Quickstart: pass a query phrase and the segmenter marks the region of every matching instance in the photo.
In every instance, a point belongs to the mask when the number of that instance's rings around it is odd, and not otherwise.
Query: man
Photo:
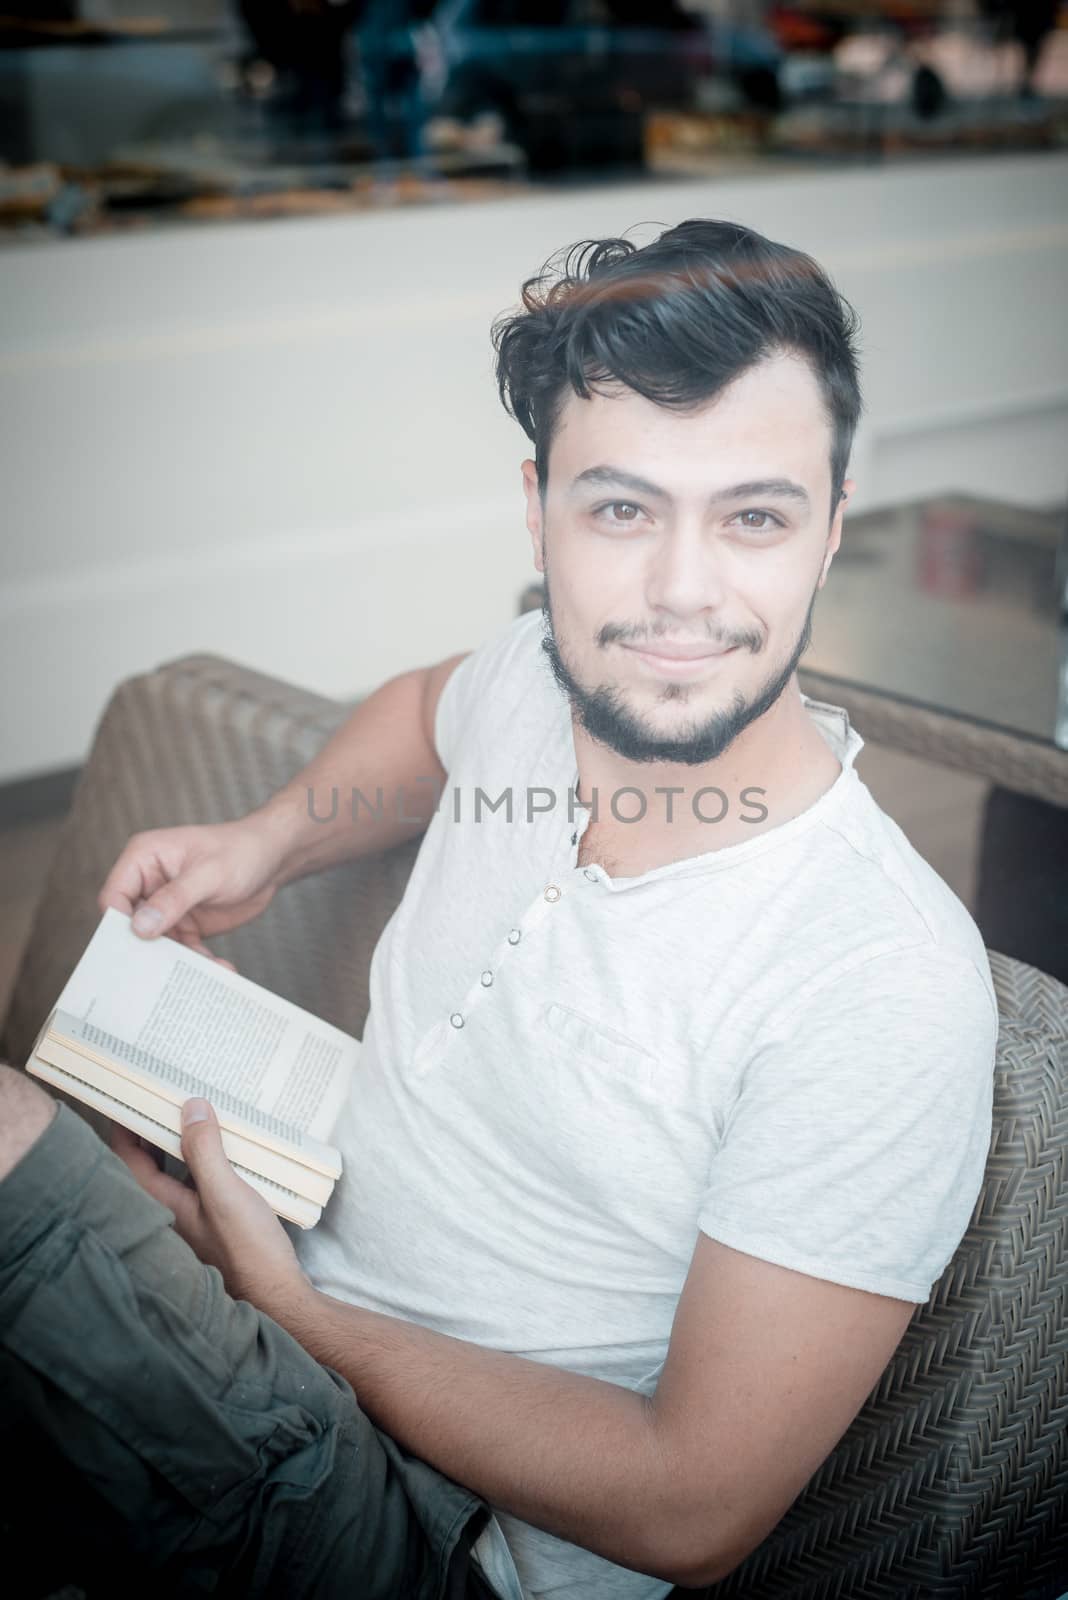
[[[878,808],[853,768],[862,742],[842,710],[802,696],[795,672],[842,530],[850,446],[860,404],[850,312],[812,260],[734,224],[691,220],[640,250],[618,239],[583,247],[524,289],[523,309],[496,327],[500,393],[536,446],[522,467],[528,527],[546,601],[474,653],[396,677],[368,698],[301,776],[247,819],[135,835],[99,895],[147,933],[203,941],[258,914],[290,879],[411,836],[414,800],[448,781],[399,908],[376,948],[360,1070],[338,1132],[346,1172],[321,1224],[294,1247],[267,1207],[228,1167],[209,1108],[196,1102],[184,1144],[196,1191],[167,1179],[131,1137],[115,1135],[122,1166],[23,1078],[4,1081],[0,1224],[24,1243],[22,1276],[0,1275],[0,1323],[30,1417],[133,1549],[184,1582],[219,1571],[236,1594],[459,1594],[641,1600],[720,1579],[768,1534],[851,1423],[966,1230],[988,1153],[997,1014],[984,945],[965,909]],[[387,804],[357,820],[329,794],[381,789]]]

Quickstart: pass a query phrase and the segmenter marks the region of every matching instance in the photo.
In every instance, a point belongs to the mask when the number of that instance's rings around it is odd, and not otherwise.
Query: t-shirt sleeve
[[[469,654],[451,672],[439,696],[435,713],[434,744],[445,771],[451,773],[462,742],[468,733],[476,732],[482,740],[494,738],[494,718],[509,717],[513,700],[529,691],[530,659],[540,656],[541,613],[527,613],[511,620]]]
[[[440,693],[435,713],[434,736],[435,747],[446,773],[452,769],[454,755],[461,730],[471,713],[473,686],[479,652],[475,651],[464,658],[449,675]]]
[[[864,960],[772,1023],[744,1071],[727,1115],[699,1214],[700,1230],[731,1247],[812,1276],[923,1304],[966,1232],[983,1180],[991,1132],[997,1013],[990,980],[966,957],[926,946]]]

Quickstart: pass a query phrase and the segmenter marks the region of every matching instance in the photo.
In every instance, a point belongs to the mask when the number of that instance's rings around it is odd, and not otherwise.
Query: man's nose
[[[727,592],[724,554],[709,531],[693,524],[680,524],[666,531],[650,555],[646,578],[646,601],[653,609],[682,618],[693,618],[704,613],[715,613],[723,606]]]

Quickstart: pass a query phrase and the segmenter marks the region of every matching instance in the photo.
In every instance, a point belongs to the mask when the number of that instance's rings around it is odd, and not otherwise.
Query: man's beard
[[[564,691],[578,720],[590,736],[628,761],[644,763],[675,763],[699,767],[723,755],[741,733],[775,704],[791,679],[811,639],[811,622],[818,587],[813,591],[802,632],[786,665],[770,679],[761,692],[748,703],[738,691],[729,705],[699,722],[695,720],[671,737],[650,734],[641,718],[626,707],[619,688],[603,685],[589,692],[576,681],[560,654],[553,625],[548,565],[544,572],[543,635],[542,644],[558,686]],[[609,642],[607,635],[619,636],[626,630],[604,629],[601,643]],[[740,649],[753,647],[742,643]]]

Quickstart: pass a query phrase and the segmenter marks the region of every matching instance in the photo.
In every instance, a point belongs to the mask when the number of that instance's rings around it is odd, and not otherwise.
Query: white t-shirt
[[[981,1184],[990,1137],[997,1008],[984,944],[967,910],[880,808],[852,766],[863,743],[841,709],[805,698],[806,708],[843,767],[834,785],[800,816],[744,842],[707,852],[627,879],[577,866],[578,840],[589,816],[573,799],[577,768],[570,709],[541,649],[542,613],[523,615],[456,668],[439,699],[435,742],[450,778],[403,897],[376,947],[361,1061],[337,1135],[346,1169],[321,1224],[301,1240],[301,1258],[314,1283],[334,1296],[465,1339],[650,1393],[655,1389],[698,1230],[743,1252],[834,1282],[922,1304],[961,1241]],[[497,1512],[526,1596],[567,1600],[653,1600],[671,1589]]]

